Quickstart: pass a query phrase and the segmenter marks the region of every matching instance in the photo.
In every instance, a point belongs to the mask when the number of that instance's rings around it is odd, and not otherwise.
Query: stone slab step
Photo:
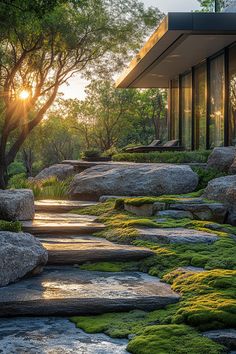
[[[92,206],[98,204],[95,202],[80,201],[66,200],[37,200],[39,201],[35,201],[35,208],[36,212],[52,212],[61,213],[68,212],[74,209],[80,209],[86,207]]]
[[[22,318],[0,319],[0,348],[2,354],[73,354],[112,354],[124,354],[128,353],[125,349],[129,341],[125,339],[113,339],[103,334],[89,334],[84,332],[80,329],[76,328],[75,325],[65,318],[51,317],[42,318],[36,317],[31,318],[27,317]]]
[[[70,234],[70,235],[85,234],[91,234],[102,230],[105,226],[103,224],[95,223],[96,217],[83,215],[70,214],[42,213],[37,213],[33,221],[22,221],[23,231],[31,233],[35,235],[43,235],[47,236],[54,235],[58,236]]]
[[[167,243],[202,243],[212,243],[218,240],[220,238],[216,234],[192,229],[178,228],[136,228],[139,234],[140,239],[154,242]]]
[[[53,238],[55,239],[40,238],[40,240],[48,251],[49,257],[48,264],[81,264],[87,262],[116,261],[130,261],[139,260],[154,255],[154,252],[145,248],[115,244],[104,239],[98,238],[91,236],[82,236],[80,237],[71,237],[60,239]]]
[[[68,266],[59,266],[55,267],[46,267],[43,273],[32,278],[22,280],[19,282],[0,289],[0,316],[3,317],[28,315],[35,316],[63,316],[93,314],[99,314],[108,312],[127,311],[135,309],[139,309],[149,311],[166,306],[179,300],[179,295],[172,291],[169,285],[161,282],[158,278],[150,276],[146,274],[137,272],[130,272],[114,273],[83,271],[77,268]]]

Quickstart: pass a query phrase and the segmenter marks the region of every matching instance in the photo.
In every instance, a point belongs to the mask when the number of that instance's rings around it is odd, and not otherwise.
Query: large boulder
[[[47,263],[48,255],[47,251],[41,244],[37,239],[30,234],[26,233],[16,233],[4,231],[0,231],[0,286],[4,286],[8,284],[16,281],[25,276],[29,274],[37,274],[41,271],[43,266]]]
[[[236,174],[236,156],[229,170],[229,173],[232,174]]]
[[[234,225],[236,225],[236,175],[231,175],[233,176],[227,176],[214,179],[209,182],[204,194],[204,197],[211,200],[221,201],[224,205],[225,204],[228,210],[228,222]]]
[[[219,147],[215,148],[209,157],[207,164],[207,168],[213,168],[219,171],[224,172],[228,172],[236,156],[236,147],[229,146],[231,147]]]
[[[73,175],[74,173],[74,168],[72,165],[66,164],[56,164],[44,169],[38,174],[34,177],[34,180],[43,180],[47,179],[51,177],[55,177],[59,180],[63,180]]]
[[[34,206],[34,198],[32,190],[26,189],[16,189],[12,190],[0,190],[0,219],[12,221],[19,220],[30,220],[34,218],[35,209]]]
[[[99,199],[100,196],[105,195],[138,196],[159,196],[165,194],[181,194],[194,191],[198,183],[198,177],[189,166],[184,165],[152,164],[131,164],[133,165],[119,166],[98,166],[90,168],[75,176],[72,182],[70,190],[71,196],[74,199],[78,198],[90,200]]]

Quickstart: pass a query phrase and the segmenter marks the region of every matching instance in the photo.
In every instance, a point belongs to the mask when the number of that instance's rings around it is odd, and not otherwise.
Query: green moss
[[[141,333],[134,337],[129,343],[127,348],[130,353],[141,354],[201,354],[219,354],[223,352],[224,347],[220,345],[215,343],[207,338],[200,335],[198,332],[187,326],[181,325],[164,325],[160,326],[151,326],[147,328]]]
[[[92,215],[96,216],[109,215],[114,211],[115,200],[108,200],[107,202],[101,203],[96,204],[96,205],[83,208],[77,210],[73,210],[73,214],[74,213],[81,215]]]
[[[119,209],[123,209],[124,205],[124,203],[130,205],[138,207],[143,205],[146,204],[152,204],[156,202],[159,202],[169,204],[184,202],[186,198],[196,198],[201,196],[204,190],[202,189],[203,190],[199,190],[199,191],[181,195],[163,195],[158,197],[148,196],[150,197],[129,198],[122,198],[115,200],[115,208],[119,210]]]
[[[131,271],[138,270],[138,262],[99,262],[95,263],[86,263],[80,266],[80,269],[85,270],[94,271],[113,272]]]
[[[20,232],[22,229],[22,224],[18,221],[13,221],[15,222],[0,220],[0,231],[5,231],[16,232]]]

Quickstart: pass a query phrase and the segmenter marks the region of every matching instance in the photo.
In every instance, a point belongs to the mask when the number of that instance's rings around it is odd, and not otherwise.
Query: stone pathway
[[[35,208],[36,212],[54,212],[58,213],[62,212],[66,212],[70,211],[74,209],[78,209],[83,208],[88,206],[92,206],[98,204],[95,202],[78,201],[64,200],[40,200],[35,202]]]
[[[87,334],[81,330],[76,328],[74,324],[63,318],[40,318],[34,317],[31,318],[0,319],[0,353],[5,354],[91,354],[123,354],[127,353],[126,348],[128,341],[113,339],[103,334]]]
[[[48,264],[67,264],[65,265],[74,264],[81,264],[86,262],[117,261],[131,261],[145,258],[154,254],[151,250],[145,248],[123,245],[115,244],[106,240],[92,236],[85,235],[79,237],[69,236],[66,238],[45,238],[41,237],[40,240],[48,251],[49,258],[48,260]]]
[[[126,272],[116,273],[89,271],[81,270],[77,268],[69,266],[55,266],[53,267],[47,266],[42,274],[19,282],[0,289],[0,317],[8,316],[29,315],[43,316],[58,315],[64,316],[84,314],[97,314],[109,312],[124,311],[128,311],[133,309],[152,310],[166,306],[179,300],[179,296],[171,290],[170,286],[161,282],[158,278],[150,276],[144,273],[134,272]]]
[[[37,213],[33,221],[22,221],[23,231],[28,232],[35,235],[56,235],[57,237],[61,236],[68,234],[72,235],[83,234],[91,234],[102,230],[105,226],[101,224],[95,222],[96,217],[83,215],[84,216],[80,216],[75,214],[67,214],[47,213],[43,212],[41,213]]]

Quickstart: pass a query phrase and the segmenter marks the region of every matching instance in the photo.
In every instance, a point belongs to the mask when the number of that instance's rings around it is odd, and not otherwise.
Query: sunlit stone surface
[[[128,352],[125,349],[127,344],[127,340],[118,340],[112,339],[105,335],[101,334],[87,334],[76,328],[74,324],[65,319],[59,318],[17,318],[13,319],[0,319],[0,353],[5,354],[24,354],[28,353],[37,354],[99,354],[124,354]]]
[[[135,309],[150,310],[163,307],[169,304],[179,301],[179,295],[172,291],[169,285],[161,282],[158,278],[150,276],[146,274],[137,272],[125,272],[115,273],[91,271],[83,271],[77,268],[70,266],[45,267],[44,272],[40,275],[0,289],[0,316],[33,315],[37,316],[40,315],[45,316],[56,315],[97,314],[112,311],[123,311]]]

